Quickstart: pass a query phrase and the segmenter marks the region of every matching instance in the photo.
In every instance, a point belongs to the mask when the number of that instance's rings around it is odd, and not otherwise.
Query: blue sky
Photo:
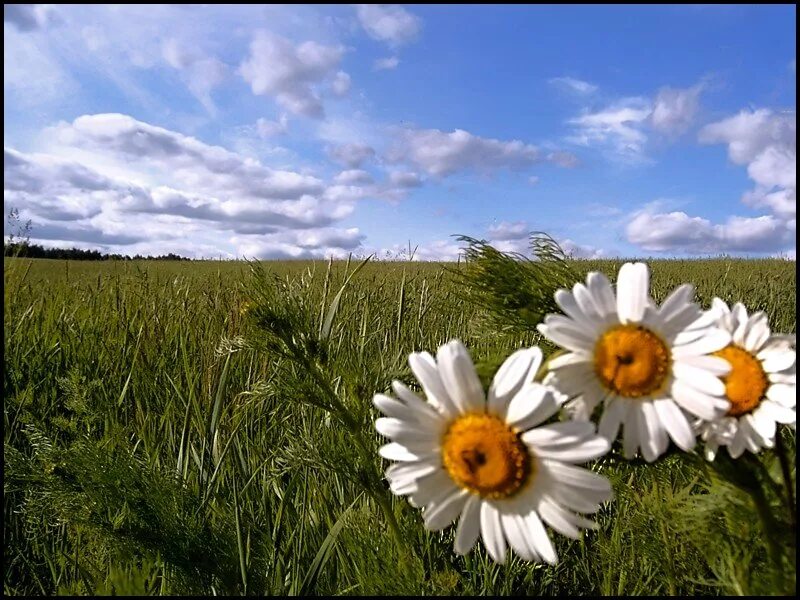
[[[465,234],[489,240],[502,250],[525,252],[527,232],[545,229],[576,257],[721,255],[796,256],[796,6],[427,6],[371,5],[313,6],[105,6],[7,5],[4,9],[4,210],[15,208],[32,224],[31,238],[44,245],[98,248],[109,252],[223,257],[300,258],[364,254],[395,255],[411,243],[420,259],[455,259],[460,248],[451,235]]]

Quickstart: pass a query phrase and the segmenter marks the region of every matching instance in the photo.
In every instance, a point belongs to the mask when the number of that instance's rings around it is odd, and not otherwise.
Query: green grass
[[[763,484],[764,469],[781,483],[780,469],[773,451],[732,465],[752,475],[731,486],[700,461],[671,453],[654,465],[603,458],[595,466],[612,480],[617,498],[597,515],[601,527],[578,542],[554,535],[561,562],[555,567],[526,564],[515,558],[498,567],[478,546],[466,558],[453,555],[453,527],[437,535],[424,531],[418,510],[396,497],[388,508],[403,534],[400,543],[391,534],[381,495],[368,491],[382,485],[371,395],[387,390],[392,378],[414,383],[405,359],[411,350],[432,350],[453,337],[463,339],[485,378],[502,358],[523,345],[538,344],[552,351],[530,327],[501,328],[467,292],[458,273],[465,265],[368,263],[343,287],[357,264],[317,262],[266,263],[260,285],[246,263],[78,262],[8,259],[4,262],[4,590],[6,594],[562,594],[792,594],[796,585],[795,558],[758,517],[758,505],[781,516],[782,491]],[[653,297],[659,302],[678,284],[691,281],[704,308],[714,296],[767,312],[773,331],[796,332],[795,262],[720,259],[704,261],[651,261]],[[614,280],[620,261],[575,261],[569,265],[578,278],[598,268]],[[354,443],[354,430],[366,439],[366,453]],[[784,441],[794,453],[794,432],[784,431]],[[286,338],[299,354],[287,352]]]

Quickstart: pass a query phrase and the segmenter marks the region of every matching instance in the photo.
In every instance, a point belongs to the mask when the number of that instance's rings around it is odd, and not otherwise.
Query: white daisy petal
[[[640,404],[639,416],[640,422],[639,429],[644,432],[641,437],[643,454],[646,461],[652,462],[666,450],[669,443],[667,434],[652,403],[645,401]]]
[[[494,561],[500,564],[505,563],[506,551],[506,542],[500,519],[500,514],[491,502],[484,501],[481,506],[480,519],[481,536],[488,552]]]
[[[485,409],[485,399],[483,389],[472,361],[466,349],[460,341],[454,340],[438,348],[437,357],[437,363],[441,379],[455,405],[459,407],[461,414]]]
[[[608,402],[600,419],[598,427],[598,433],[606,439],[612,441],[617,437],[620,427],[629,408],[629,401],[620,398],[616,398]]]
[[[603,274],[599,272],[590,272],[587,278],[587,286],[592,295],[595,305],[600,313],[601,317],[616,316],[617,313],[615,297],[608,278]]]
[[[702,369],[718,377],[726,375],[730,372],[731,368],[730,363],[724,359],[720,357],[704,355],[693,355],[681,358],[676,364],[679,362],[682,364],[691,366],[695,368]]]
[[[683,362],[676,362],[673,366],[673,373],[676,377],[684,380],[690,384],[694,388],[711,395],[720,396],[725,395],[725,385],[722,380],[705,370]]]
[[[444,470],[439,470],[418,480],[418,489],[411,497],[414,502],[419,506],[428,505],[436,499],[442,497],[449,491],[453,491],[457,489],[453,481]]]
[[[623,421],[623,456],[629,460],[635,457],[640,446],[640,437],[644,432],[640,430],[639,403],[635,402],[631,402]]]
[[[785,424],[791,424],[796,422],[796,411],[780,404],[769,400],[763,400],[759,406],[759,411],[763,411],[766,417],[767,417],[775,422]]]
[[[768,326],[768,320],[765,314],[761,313],[760,319],[755,316],[751,317],[751,324],[744,341],[744,348],[752,353],[756,353],[770,337],[770,330]]]
[[[524,517],[530,536],[530,538],[538,555],[546,562],[553,565],[557,563],[557,555],[548,535],[536,511],[532,510]]]
[[[432,405],[424,401],[400,381],[394,380],[392,383],[392,389],[398,397],[412,412],[417,420],[435,420],[441,423],[443,422],[442,414]]]
[[[653,402],[653,406],[658,414],[663,425],[670,437],[676,445],[684,451],[691,451],[695,445],[695,436],[687,419],[672,399],[666,399],[658,399]]]
[[[796,357],[794,352],[785,351],[785,352],[776,353],[771,353],[763,360],[762,365],[763,370],[768,373],[775,373],[783,371],[791,367],[795,363]]]
[[[549,370],[554,371],[564,367],[591,362],[592,358],[589,354],[581,353],[572,352],[555,357],[549,360],[547,364]]]
[[[731,338],[729,333],[721,329],[711,329],[705,336],[691,343],[674,347],[672,352],[673,358],[682,360],[691,356],[709,354],[723,348],[729,344]]]
[[[555,480],[571,487],[591,490],[595,495],[599,494],[605,501],[610,500],[613,496],[611,485],[608,479],[587,469],[556,461],[546,460],[542,460],[541,463],[551,477]]]
[[[578,443],[590,437],[594,436],[595,431],[594,424],[589,422],[575,421],[566,421],[538,427],[527,432],[522,435],[522,440],[526,443],[537,447],[558,446],[565,444],[573,444]]]
[[[537,324],[537,329],[540,333],[560,346],[574,352],[582,352],[588,350],[588,345],[585,340],[585,336],[577,335],[554,326],[550,326],[544,323]]]
[[[474,545],[478,538],[480,533],[480,516],[482,500],[477,496],[471,496],[464,505],[456,532],[454,548],[455,552],[460,555],[464,555],[468,553]]]
[[[546,496],[540,499],[537,507],[537,511],[542,519],[555,530],[565,536],[575,539],[580,539],[580,533],[567,516],[566,511],[556,504]]]
[[[649,301],[649,272],[645,263],[626,263],[620,269],[617,281],[617,311],[621,322],[639,322],[642,318]]]
[[[761,404],[759,407],[750,414],[754,428],[765,440],[770,440],[775,437],[776,429],[776,423],[774,419],[769,418],[769,413],[763,411]]]
[[[509,544],[518,555],[525,560],[532,561],[536,558],[535,553],[531,549],[525,535],[524,528],[524,522],[518,514],[509,512],[510,513],[501,513],[500,518],[505,536]]]
[[[506,423],[522,430],[534,427],[554,414],[558,411],[559,406],[552,391],[542,384],[534,383],[525,386],[513,397],[508,407],[506,418]]]
[[[766,395],[768,399],[786,408],[794,408],[796,405],[796,386],[787,384],[776,383],[769,386]]]
[[[413,353],[409,356],[409,366],[422,387],[429,401],[436,406],[447,416],[453,416],[459,413],[457,407],[451,399],[442,381],[435,361],[429,353],[425,352]]]
[[[390,443],[383,446],[379,449],[379,455],[388,460],[407,462],[425,460],[429,456],[424,453],[414,453],[404,446],[398,443]]]
[[[522,387],[526,383],[532,379],[542,362],[542,352],[537,346],[516,351],[501,365],[494,378],[488,394],[488,410],[500,418],[505,419],[508,404],[513,397]]]
[[[705,420],[712,421],[720,417],[728,410],[730,405],[728,401],[723,398],[718,398],[699,391],[680,380],[675,380],[671,387],[671,394],[676,403],[684,409],[693,414]]]
[[[469,491],[461,489],[453,492],[440,502],[436,504],[432,504],[427,507],[423,515],[425,528],[431,531],[438,531],[449,525],[458,517],[468,500]]]
[[[596,320],[586,314],[582,308],[578,304],[574,295],[567,290],[559,289],[555,294],[555,300],[558,306],[572,319],[581,326],[590,330],[596,328]]]
[[[607,453],[610,448],[610,444],[608,440],[600,436],[596,436],[576,444],[544,447],[535,447],[535,454],[541,458],[557,460],[564,462],[571,463],[585,462],[600,457]]]

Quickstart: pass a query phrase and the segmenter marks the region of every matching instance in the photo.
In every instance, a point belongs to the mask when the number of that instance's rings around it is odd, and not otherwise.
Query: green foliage
[[[424,530],[418,510],[393,497],[387,507],[402,532],[403,544],[392,538],[377,448],[383,441],[373,430],[372,394],[387,390],[395,377],[413,385],[406,356],[458,337],[468,346],[486,385],[504,357],[524,344],[538,343],[534,315],[553,310],[552,288],[570,287],[590,270],[602,270],[614,281],[619,261],[553,261],[543,254],[539,265],[519,267],[537,272],[546,293],[531,284],[525,269],[500,276],[513,296],[513,280],[527,290],[514,301],[531,311],[519,322],[512,307],[497,311],[464,287],[470,261],[452,269],[434,264],[384,263],[343,263],[79,262],[17,259],[5,260],[4,345],[4,590],[6,594],[347,594],[366,595],[725,594],[792,593],[796,567],[774,560],[769,538],[775,530],[789,531],[783,491],[762,484],[763,499],[692,456],[675,453],[649,466],[606,457],[593,466],[612,479],[617,498],[598,514],[599,529],[576,541],[554,536],[561,561],[557,566],[529,565],[516,558],[495,566],[481,547],[462,558],[452,553],[454,527],[434,535]],[[721,259],[714,261],[651,261],[654,298],[660,301],[676,284],[692,281],[705,308],[714,295],[766,311],[775,331],[795,332],[794,262]],[[746,461],[741,477],[782,482],[782,470],[773,451]],[[766,507],[776,520],[768,534],[758,513]],[[789,455],[794,456],[794,434],[783,432]],[[510,264],[486,250],[496,266]],[[791,557],[783,541],[776,554]]]

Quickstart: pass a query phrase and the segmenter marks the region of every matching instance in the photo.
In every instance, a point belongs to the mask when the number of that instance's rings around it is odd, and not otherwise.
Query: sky
[[[574,257],[796,256],[796,7],[792,5],[599,6],[355,5],[316,6],[58,5],[4,5],[4,211],[18,210],[33,243],[133,255],[174,253],[189,257],[286,259],[358,256],[407,257],[410,248],[418,260],[456,260],[460,250],[456,234],[487,240],[500,250],[525,253],[530,231],[545,231]]]

